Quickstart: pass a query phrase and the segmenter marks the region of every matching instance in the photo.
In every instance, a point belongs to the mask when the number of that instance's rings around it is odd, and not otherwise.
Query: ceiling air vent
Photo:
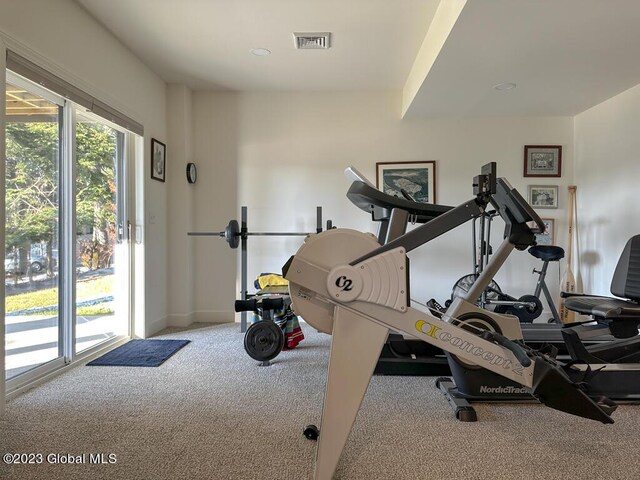
[[[317,33],[299,33],[293,32],[296,49],[326,49],[330,48],[330,43],[331,33],[327,32]]]

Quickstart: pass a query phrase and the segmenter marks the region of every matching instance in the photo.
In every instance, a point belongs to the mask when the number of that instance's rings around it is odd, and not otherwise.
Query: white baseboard
[[[188,314],[171,314],[167,316],[166,321],[166,327],[187,327],[193,323],[194,323],[194,313]]]
[[[150,323],[145,325],[145,329],[144,336],[146,338],[150,337],[163,330],[167,328],[168,324],[168,317],[163,317]]]
[[[235,318],[235,313],[231,311],[201,311],[193,313],[193,322],[202,323],[211,323],[215,324],[230,323],[234,322]]]
[[[215,324],[232,323],[235,319],[235,313],[227,311],[200,311],[186,314],[172,314],[147,326],[147,330],[148,336],[155,334],[168,327],[187,327],[195,323],[210,323]]]

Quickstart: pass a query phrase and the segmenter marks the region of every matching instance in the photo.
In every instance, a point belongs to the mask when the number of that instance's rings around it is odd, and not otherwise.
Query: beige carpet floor
[[[156,338],[185,338],[193,341],[159,368],[77,367],[9,402],[6,414],[0,421],[0,453],[42,453],[44,463],[8,466],[0,461],[0,478],[14,480],[141,479],[247,479],[264,480],[312,478],[315,443],[302,437],[303,426],[319,422],[330,340],[303,323],[306,338],[296,350],[283,352],[269,368],[261,368],[245,354],[238,325],[196,325],[184,331],[168,330]],[[390,479],[401,480],[432,479],[567,479],[640,479],[640,406],[622,405],[614,415],[616,424],[604,425],[567,415],[536,404],[516,405],[494,404],[477,405],[479,423],[464,423],[456,421],[443,395],[434,387],[434,378],[404,377],[374,377],[340,462],[335,478],[354,480]],[[48,461],[84,455],[80,464],[55,464]],[[91,463],[91,454],[104,454],[104,464]]]

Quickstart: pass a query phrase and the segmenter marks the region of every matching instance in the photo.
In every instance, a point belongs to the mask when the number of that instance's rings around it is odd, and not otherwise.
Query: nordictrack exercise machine
[[[474,198],[382,246],[372,235],[348,229],[335,229],[308,237],[302,246],[283,268],[284,277],[289,280],[290,294],[295,312],[320,331],[333,334],[320,434],[316,454],[315,480],[328,480],[332,477],[366,391],[383,345],[391,329],[422,339],[471,364],[476,364],[528,388],[536,398],[549,407],[605,423],[613,423],[610,416],[616,406],[605,399],[592,399],[571,380],[563,368],[552,358],[523,345],[518,318],[480,309],[474,302],[514,249],[524,249],[533,244],[535,236],[526,223],[533,221],[542,229],[542,221],[521,196],[502,179],[496,181],[495,164],[484,166],[481,174],[474,178]],[[411,307],[408,287],[410,283],[407,253],[481,214],[490,202],[497,206],[506,224],[506,237],[465,298],[456,298],[441,319]],[[503,203],[496,196],[499,182],[511,201]],[[497,329],[486,329],[487,324]]]

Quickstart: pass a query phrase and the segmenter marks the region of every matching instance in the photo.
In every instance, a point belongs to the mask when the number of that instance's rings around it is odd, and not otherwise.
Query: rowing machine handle
[[[527,355],[525,351],[516,343],[508,339],[502,335],[496,332],[488,331],[488,330],[483,333],[482,337],[486,340],[493,341],[506,348],[511,351],[519,362],[523,367],[527,367],[531,365],[531,359]]]

